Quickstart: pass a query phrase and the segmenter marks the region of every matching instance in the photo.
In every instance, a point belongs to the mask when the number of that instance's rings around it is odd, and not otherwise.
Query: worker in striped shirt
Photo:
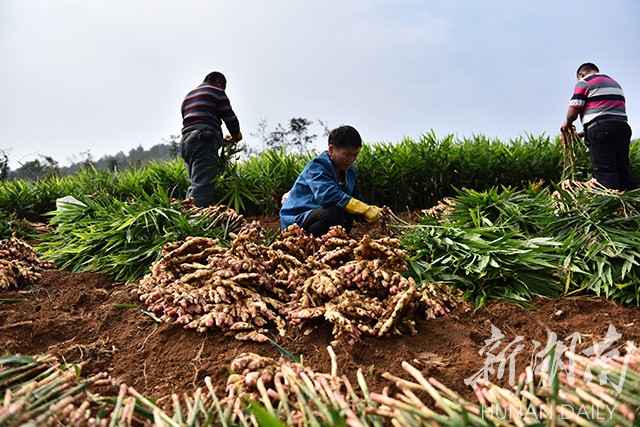
[[[221,73],[216,71],[208,74],[202,83],[187,94],[182,103],[181,110],[183,122],[181,145],[180,143],[181,155],[186,165],[190,181],[190,185],[187,192],[187,197],[192,197],[194,206],[205,207],[214,203],[215,181],[219,166],[219,150],[223,143],[236,143],[242,140],[242,136],[238,119],[225,92],[227,82],[225,76]],[[223,140],[222,131],[222,124],[223,120],[229,133]]]
[[[594,171],[594,177],[604,187],[623,191],[637,188],[636,182],[630,170],[629,163],[629,148],[632,132],[627,120],[624,95],[621,86],[612,78],[607,75],[600,73],[598,67],[592,63],[583,63],[577,70],[577,80],[565,120],[561,127],[561,132],[565,135],[574,131],[573,122],[580,116],[584,131],[578,134],[585,137],[585,142],[589,148],[590,158]]]

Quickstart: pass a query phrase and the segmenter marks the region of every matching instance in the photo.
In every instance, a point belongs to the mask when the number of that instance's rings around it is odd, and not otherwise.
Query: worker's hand
[[[230,144],[238,142],[242,140],[243,138],[242,134],[239,132],[235,135],[225,135],[224,138],[225,143]]]
[[[365,220],[369,223],[377,223],[380,219],[380,214],[382,210],[382,209],[374,205],[370,205],[368,209],[365,211],[364,216]]]
[[[571,146],[574,140],[576,134],[576,130],[575,126],[570,123],[569,121],[565,121],[561,127],[561,132],[563,147],[567,148]]]
[[[575,126],[567,120],[565,120],[562,125],[560,129],[561,133],[565,134],[566,133],[576,132],[575,131]]]

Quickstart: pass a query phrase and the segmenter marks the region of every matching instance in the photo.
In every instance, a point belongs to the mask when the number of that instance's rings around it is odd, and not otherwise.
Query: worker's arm
[[[566,118],[564,122],[561,127],[561,132],[564,133],[569,132],[573,130],[573,123],[578,117],[581,109],[573,107],[569,107],[567,113]]]

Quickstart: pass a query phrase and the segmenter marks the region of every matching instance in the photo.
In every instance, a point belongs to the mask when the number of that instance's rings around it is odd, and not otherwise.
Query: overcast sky
[[[19,163],[50,155],[63,166],[82,159],[81,153],[90,153],[93,159],[142,146],[147,149],[181,132],[180,104],[185,94],[214,69],[223,72],[228,78],[227,93],[238,116],[245,140],[257,146],[256,130],[260,119],[266,119],[270,129],[295,117],[324,121],[330,128],[349,123],[358,129],[366,142],[399,141],[406,137],[416,139],[433,129],[439,138],[451,133],[463,138],[478,134],[506,139],[532,134],[558,135],[575,82],[575,70],[583,62],[593,62],[622,84],[635,139],[640,133],[640,0],[595,1],[441,0],[254,0],[234,1],[202,0],[0,0],[0,149],[8,151],[11,169],[19,168]],[[321,138],[318,146],[324,147],[327,139]]]

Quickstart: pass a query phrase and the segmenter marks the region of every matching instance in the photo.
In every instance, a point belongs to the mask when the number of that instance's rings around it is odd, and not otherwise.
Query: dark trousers
[[[631,190],[637,188],[637,183],[630,170],[629,163],[629,148],[632,131],[627,122],[622,120],[604,120],[588,126],[586,136],[590,152],[590,158],[594,171],[594,175],[598,182],[606,188],[620,190]]]
[[[214,203],[215,184],[215,180],[218,170],[219,154],[218,154],[222,141],[221,133],[211,130],[195,130],[184,134],[181,141],[181,155],[186,165],[190,181],[190,185],[187,191],[187,197],[193,197],[193,204],[198,207],[207,207]]]
[[[327,233],[330,227],[339,225],[344,227],[348,234],[351,230],[353,223],[354,216],[345,212],[344,209],[334,206],[324,206],[313,210],[307,217],[301,226],[307,233],[317,237],[319,237]]]

